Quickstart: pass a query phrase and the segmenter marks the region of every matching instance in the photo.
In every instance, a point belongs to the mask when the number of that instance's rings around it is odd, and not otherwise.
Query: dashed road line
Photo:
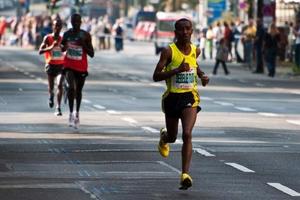
[[[181,171],[174,167],[162,161],[157,161],[157,163],[158,163],[169,168],[175,172],[179,174],[181,174]]]
[[[95,108],[103,110],[107,108],[106,107],[99,105],[95,104],[97,105],[93,105],[94,108],[95,106]]]
[[[125,117],[121,118],[122,120],[133,124],[137,124],[138,122],[132,118],[128,117]]]
[[[225,102],[218,101],[214,101],[215,104],[218,104],[224,106],[234,106],[234,104],[233,103]]]
[[[296,125],[300,125],[300,120],[286,120],[288,123]]]
[[[146,126],[144,126],[140,128],[144,129],[143,130],[148,132],[155,133],[159,133],[160,131],[156,129]]]
[[[294,197],[299,196],[300,196],[300,193],[297,192],[279,183],[266,183],[269,185],[281,191],[282,192],[283,192],[289,195]]]
[[[115,115],[121,114],[121,112],[113,110],[106,110],[107,113],[112,114],[117,114]]]
[[[247,107],[241,107],[235,106],[237,107],[233,107],[236,109],[242,111],[249,112],[253,112],[257,110]]]
[[[258,114],[263,116],[270,117],[278,117],[283,116],[275,113],[258,112]]]
[[[203,149],[199,148],[194,148],[194,152],[195,151],[200,154],[206,157],[215,157],[215,155],[210,153],[207,151]]]
[[[225,163],[225,164],[233,167],[243,172],[248,173],[252,173],[256,172],[246,167],[236,163],[230,163],[229,162]]]

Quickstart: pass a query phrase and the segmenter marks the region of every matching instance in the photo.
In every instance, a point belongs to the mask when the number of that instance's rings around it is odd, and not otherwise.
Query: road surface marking
[[[250,112],[256,111],[256,110],[251,108],[245,107],[236,107],[238,106],[234,107],[235,109],[243,111]]]
[[[234,106],[234,104],[232,103],[224,102],[218,101],[214,101],[215,104],[218,104],[224,106]]]
[[[160,87],[166,88],[164,87],[166,86],[160,83],[150,83],[151,86]]]
[[[176,173],[181,174],[181,171],[174,167],[162,161],[157,161],[157,163],[158,163],[169,168],[175,172],[178,172]]]
[[[132,118],[128,117],[123,117],[122,120],[133,124],[139,123],[137,121]]]
[[[117,114],[115,115],[120,114],[121,114],[121,112],[113,110],[106,110],[107,113],[112,114]]]
[[[42,189],[50,189],[65,188],[63,189],[75,188],[73,189],[79,188],[77,184],[71,183],[42,183],[38,184],[18,184],[4,185],[0,185],[0,189],[20,189],[29,188],[33,189],[37,188]]]
[[[272,113],[258,112],[259,115],[270,117],[278,117],[283,116],[278,114]]]
[[[287,122],[292,124],[299,125],[300,125],[300,120],[286,120]]]
[[[269,185],[287,194],[291,196],[300,196],[300,193],[297,192],[279,183],[266,183]]]
[[[202,99],[200,100],[213,100],[213,98],[208,97],[204,96],[199,97]]]
[[[85,103],[91,103],[91,101],[86,99],[82,99],[82,102]]]
[[[160,133],[160,131],[156,129],[150,127],[144,126],[140,128],[144,129],[143,130],[148,132],[155,133]]]
[[[106,107],[99,105],[95,104],[97,105],[93,105],[95,108],[100,109],[102,110],[106,108]]]
[[[259,83],[254,84],[259,87],[262,87],[266,85]]]
[[[239,164],[235,163],[225,163],[225,164],[233,167],[243,172],[249,173],[253,173],[256,172],[252,170]]]
[[[247,83],[247,81],[241,79],[237,80],[242,83]]]
[[[207,151],[203,149],[199,148],[194,148],[195,151],[200,154],[207,157],[215,157],[215,155],[210,153]]]

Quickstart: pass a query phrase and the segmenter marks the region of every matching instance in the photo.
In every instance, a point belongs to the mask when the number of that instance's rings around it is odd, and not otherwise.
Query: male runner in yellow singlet
[[[197,62],[197,58],[201,53],[200,49],[191,43],[191,36],[193,32],[192,22],[186,18],[182,18],[175,22],[175,31],[176,42],[171,44],[162,51],[160,58],[156,66],[153,76],[153,81],[159,81],[166,80],[167,89],[162,98],[162,108],[165,114],[166,130],[164,127],[160,132],[160,140],[158,146],[158,150],[163,157],[167,157],[169,154],[169,147],[168,143],[174,143],[176,140],[178,132],[178,123],[180,118],[183,130],[182,137],[183,141],[182,152],[182,173],[180,179],[180,189],[187,189],[192,186],[192,179],[189,173],[190,164],[192,155],[192,132],[197,116],[197,114],[200,110],[199,104],[200,100],[198,93],[197,82],[198,84],[197,77],[201,78],[202,85],[205,86],[209,82],[209,78],[201,71]]]

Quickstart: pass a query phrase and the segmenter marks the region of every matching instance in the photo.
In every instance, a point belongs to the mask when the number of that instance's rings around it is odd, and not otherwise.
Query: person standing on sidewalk
[[[163,95],[162,100],[162,107],[165,117],[166,129],[162,128],[160,132],[160,140],[158,146],[158,150],[163,157],[168,157],[170,148],[168,143],[173,143],[177,140],[179,118],[181,120],[183,133],[182,134],[183,143],[182,150],[182,173],[180,179],[180,189],[187,189],[192,186],[192,179],[189,173],[190,164],[192,155],[192,131],[197,118],[197,114],[200,110],[199,104],[200,100],[197,85],[197,76],[201,79],[202,85],[206,86],[210,79],[201,71],[196,59],[201,54],[200,49],[191,43],[191,36],[193,32],[192,26],[192,22],[185,18],[175,21],[175,35],[176,41],[163,50],[160,57],[153,74],[153,79],[155,82],[165,80],[167,85],[167,89]]]
[[[64,57],[62,50],[60,46],[62,39],[60,32],[62,28],[62,22],[59,18],[53,21],[53,33],[47,34],[44,38],[42,43],[39,49],[39,54],[44,54],[46,63],[45,68],[48,78],[48,89],[49,97],[48,104],[51,109],[54,105],[54,90],[55,80],[57,77],[57,104],[56,108],[55,115],[60,116],[62,115],[61,108],[61,101],[62,97],[63,89],[62,85],[64,78],[62,74],[63,71]]]
[[[276,61],[278,53],[278,49],[280,41],[280,37],[279,32],[274,22],[273,24],[270,24],[268,31],[265,36],[264,43],[263,52],[264,50],[266,64],[268,69],[268,76],[273,77],[275,76],[276,70]]]
[[[255,73],[264,73],[263,58],[262,52],[264,36],[265,36],[265,31],[263,25],[262,20],[258,18],[257,21],[257,29],[255,38],[254,42],[256,55],[256,70],[252,72]]]
[[[247,67],[251,70],[252,69],[253,59],[253,46],[254,40],[256,33],[256,27],[255,27],[252,19],[250,19],[247,27],[244,31],[243,34],[243,38],[244,48],[245,52],[244,59],[246,66]]]
[[[222,65],[226,76],[227,75],[229,74],[229,72],[226,65],[227,59],[228,61],[229,50],[226,44],[226,40],[224,38],[222,39],[221,39],[219,44],[217,48],[216,58],[216,62],[213,71],[213,75],[215,75],[217,74],[217,70],[219,66],[220,62]]]
[[[62,48],[66,53],[64,66],[64,70],[65,76],[68,84],[68,88],[67,95],[68,93],[69,111],[69,126],[72,126],[77,129],[79,125],[79,114],[82,96],[82,90],[84,86],[85,80],[88,75],[88,64],[87,55],[94,58],[94,51],[91,40],[91,35],[87,32],[81,29],[80,30],[81,22],[81,15],[76,13],[71,16],[71,20],[72,28],[65,32],[63,36],[62,43]],[[73,114],[74,100],[76,100],[76,112]]]
[[[300,20],[297,20],[296,26],[295,27],[293,31],[294,34],[296,38],[295,43],[295,55],[294,60],[295,58],[295,63],[298,69],[300,69]]]

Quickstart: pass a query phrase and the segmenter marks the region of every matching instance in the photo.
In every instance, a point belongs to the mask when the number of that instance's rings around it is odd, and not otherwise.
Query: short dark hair
[[[188,18],[182,18],[178,20],[175,22],[175,29],[176,29],[180,28],[178,27],[180,22],[185,22],[185,21],[190,23],[191,27],[192,25],[191,19],[190,21]]]

